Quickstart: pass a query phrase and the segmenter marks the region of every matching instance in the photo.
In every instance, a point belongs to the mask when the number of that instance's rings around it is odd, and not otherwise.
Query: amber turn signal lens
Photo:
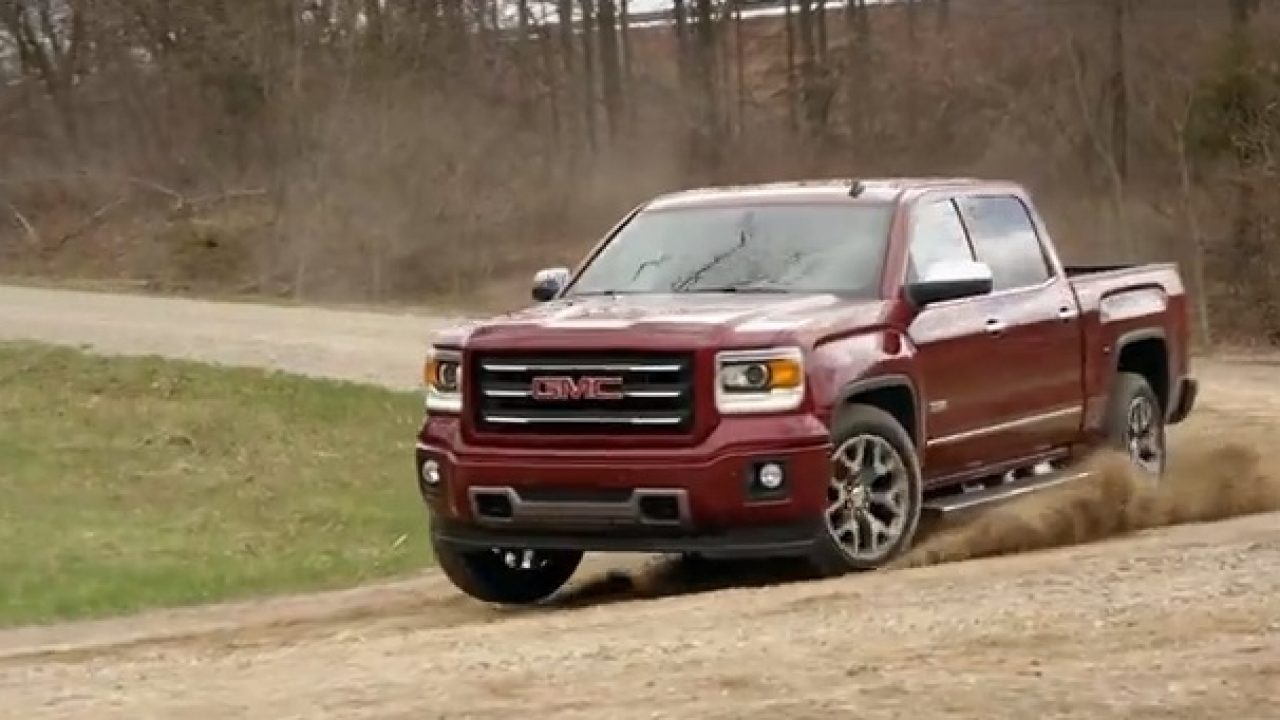
[[[801,386],[803,379],[800,364],[793,359],[776,359],[768,362],[770,374],[770,388],[775,389],[789,389]]]
[[[429,358],[424,366],[423,377],[427,386],[441,392],[450,393],[457,392],[460,382],[461,365],[458,361],[450,359]]]
[[[423,379],[425,384],[429,387],[437,387],[439,372],[440,359],[432,358],[428,358],[424,364],[423,373]]]

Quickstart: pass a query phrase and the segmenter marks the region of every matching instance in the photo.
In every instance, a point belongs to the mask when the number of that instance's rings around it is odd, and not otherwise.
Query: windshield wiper
[[[682,293],[699,294],[724,293],[763,294],[785,294],[792,291],[784,288],[765,286],[734,286],[730,286],[699,288],[688,289],[679,291]]]

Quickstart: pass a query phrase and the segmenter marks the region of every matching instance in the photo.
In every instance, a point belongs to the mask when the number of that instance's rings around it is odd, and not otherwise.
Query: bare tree
[[[1112,64],[1113,72],[1110,91],[1112,120],[1111,142],[1116,174],[1120,182],[1127,181],[1129,170],[1129,88],[1127,38],[1127,26],[1129,22],[1129,0],[1110,0],[1112,7],[1111,29],[1112,49]]]
[[[78,111],[75,98],[77,81],[85,73],[89,46],[88,29],[90,24],[88,0],[67,0],[63,3],[52,0],[8,0],[0,5],[0,24],[5,28],[16,47],[18,58],[23,70],[40,78],[48,97],[56,109],[68,141],[76,148],[80,139]]]
[[[596,89],[597,85],[596,70],[596,60],[595,25],[596,21],[595,0],[579,0],[582,17],[582,53],[583,57],[582,98],[585,123],[585,134],[589,148],[593,150],[597,147],[598,130]]]
[[[599,0],[599,9],[598,24],[603,94],[610,138],[616,140],[620,135],[624,112],[623,105],[623,77],[618,37],[618,22],[614,0]]]
[[[795,27],[792,10],[792,0],[783,0],[784,8],[786,73],[786,95],[787,111],[790,127],[794,133],[799,127],[797,109],[797,90],[795,40]]]
[[[629,7],[629,0],[620,0],[620,50],[622,55],[623,73],[623,84],[627,87],[631,87],[634,81],[633,64],[633,53],[631,45],[631,19]],[[636,111],[634,103],[628,103],[628,119],[633,125],[636,120]]]

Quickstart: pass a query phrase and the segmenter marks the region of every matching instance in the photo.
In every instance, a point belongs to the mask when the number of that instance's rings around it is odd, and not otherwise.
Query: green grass
[[[45,346],[0,344],[0,626],[122,613],[150,607],[182,605],[279,592],[342,586],[402,573],[430,562],[424,514],[414,484],[411,439],[421,416],[421,399],[412,393],[256,371],[150,359],[103,358]]]

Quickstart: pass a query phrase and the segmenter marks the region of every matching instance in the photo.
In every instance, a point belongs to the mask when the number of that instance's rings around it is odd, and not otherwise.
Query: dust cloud
[[[1097,456],[1088,462],[1090,477],[987,509],[966,522],[938,528],[892,566],[896,568],[914,567],[1039,550],[1097,541],[1118,535],[1162,526],[1219,520],[1241,515],[1280,510],[1280,465],[1252,447],[1234,443],[1211,445],[1186,445],[1170,464],[1163,479],[1157,482],[1138,473],[1123,455],[1109,453]]]
[[[1220,520],[1236,516],[1280,510],[1280,461],[1264,456],[1258,449],[1242,444],[1203,441],[1183,444],[1158,483],[1138,473],[1123,455],[1105,452],[1088,461],[1089,477],[969,514],[935,527],[911,550],[884,570],[917,567],[1082,544],[1161,526]],[[805,563],[788,560],[718,561],[665,557],[640,567],[589,575],[554,601],[554,607],[580,607],[725,589],[774,585],[813,578]]]

